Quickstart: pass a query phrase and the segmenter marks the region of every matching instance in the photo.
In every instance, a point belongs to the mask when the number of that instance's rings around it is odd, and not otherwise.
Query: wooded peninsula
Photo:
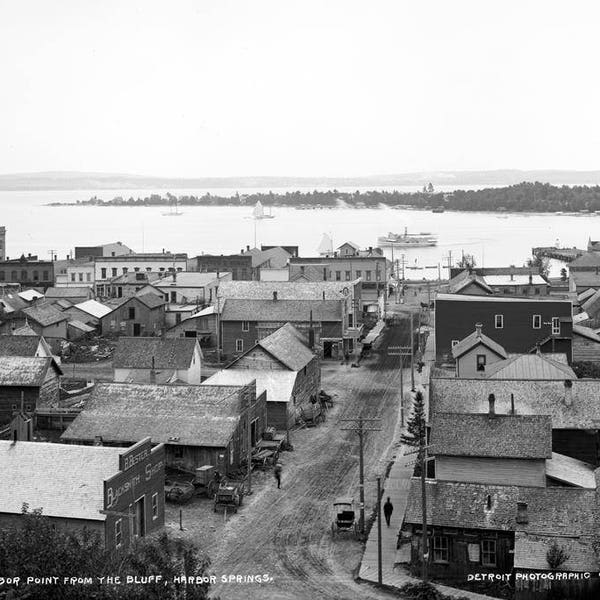
[[[253,206],[258,200],[265,206],[278,206],[300,208],[334,208],[346,205],[352,208],[377,208],[381,205],[419,209],[438,209],[458,211],[523,212],[591,212],[600,211],[600,186],[558,186],[537,182],[524,182],[510,186],[449,192],[424,191],[412,193],[393,191],[369,191],[341,192],[337,190],[304,192],[300,191],[291,191],[284,193],[269,192],[223,196],[207,193],[201,196],[188,195],[176,196],[168,192],[164,195],[152,194],[146,197],[115,197],[110,200],[104,200],[95,196],[89,199],[72,203],[51,203],[50,206],[82,205],[103,206]]]

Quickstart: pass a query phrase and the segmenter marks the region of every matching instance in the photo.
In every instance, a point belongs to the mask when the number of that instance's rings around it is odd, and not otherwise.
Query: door
[[[139,323],[134,323],[133,326],[133,336],[140,336],[141,332],[141,327]]]
[[[138,537],[145,537],[145,496],[143,496],[137,500],[135,504],[135,532]]]
[[[330,341],[324,341],[323,346],[323,357],[326,358],[331,358],[332,356],[332,349],[333,343]]]

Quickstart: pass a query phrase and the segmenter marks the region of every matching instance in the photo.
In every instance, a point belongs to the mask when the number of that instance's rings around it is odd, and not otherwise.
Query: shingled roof
[[[306,344],[306,342],[296,328],[289,323],[287,323],[268,336],[259,341],[257,344],[281,362],[291,370],[298,371],[304,368],[314,357],[313,353]]]
[[[545,459],[552,457],[552,427],[550,417],[537,415],[500,415],[478,414],[439,413],[433,416],[431,423],[431,453],[434,455],[531,459]]]
[[[12,356],[33,357],[35,356],[40,344],[40,337],[29,335],[0,335],[0,356]]]
[[[303,282],[287,281],[280,282],[264,281],[225,281],[220,284],[218,294],[220,298],[225,299],[272,300],[275,291],[279,300],[338,300],[346,298],[350,295],[352,287],[357,284],[358,280],[341,282],[323,281],[307,281]],[[319,275],[322,277],[322,270]]]
[[[13,387],[40,387],[43,383],[49,368],[54,368],[59,376],[63,372],[52,357],[43,357],[3,356],[0,360],[0,386]]]
[[[198,342],[195,338],[162,338],[140,337],[120,337],[117,343],[113,360],[113,369],[151,369],[153,358],[155,369],[170,369],[185,370],[189,368]]]
[[[507,358],[507,354],[503,347],[499,344],[481,332],[481,326],[479,325],[476,330],[462,340],[452,348],[452,354],[455,359],[457,359],[477,346],[481,344],[502,358]]]
[[[521,531],[538,534],[574,536],[593,533],[595,527],[594,516],[595,490],[563,487],[531,487],[466,483],[429,480],[426,483],[427,521],[430,525],[462,528],[507,531]],[[405,516],[405,523],[422,524],[420,480],[412,478]],[[517,523],[517,503],[526,503],[528,523]]]
[[[267,394],[266,402],[282,402],[286,403],[292,401],[292,394],[296,378],[296,373],[284,370],[250,369],[237,369],[229,368],[217,372],[203,382],[202,385],[246,385],[255,380],[257,396],[266,390]]]
[[[571,262],[569,264],[569,269],[581,267],[600,267],[600,254],[593,252],[583,254]]]
[[[0,488],[0,513],[21,514],[23,503],[27,503],[32,508],[42,508],[42,514],[46,516],[99,521],[104,521],[107,517],[99,512],[104,508],[104,481],[119,472],[119,455],[124,449],[117,448],[36,442],[18,442],[0,441],[0,471],[2,475],[2,484]]]
[[[109,383],[97,385],[87,406],[77,417],[61,437],[65,440],[93,440],[95,436],[101,436],[105,442],[132,443],[149,436],[154,443],[160,443],[204,447],[226,447],[240,419],[240,408],[243,388],[238,386],[207,386],[132,384]]]
[[[551,415],[553,428],[588,429],[600,428],[600,380],[585,379],[567,380],[508,380],[439,378],[431,378],[430,393],[430,415],[449,412],[458,413],[485,413],[488,409],[488,398],[491,393],[495,395],[495,413],[500,414],[511,414],[511,398],[517,415]]]
[[[32,321],[44,327],[57,323],[68,320],[68,316],[63,313],[52,305],[48,303],[42,303],[38,302],[35,304],[22,310],[23,314]]]
[[[226,299],[222,311],[221,321],[263,321],[308,322],[312,310],[312,317],[315,322],[337,322],[342,321],[342,312],[341,301],[334,300],[254,300]]]

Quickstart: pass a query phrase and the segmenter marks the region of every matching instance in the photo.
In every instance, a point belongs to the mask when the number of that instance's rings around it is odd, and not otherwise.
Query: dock
[[[545,258],[556,259],[565,262],[570,262],[574,260],[585,253],[586,251],[575,247],[571,248],[545,247],[534,247],[532,250],[532,255],[540,255]]]

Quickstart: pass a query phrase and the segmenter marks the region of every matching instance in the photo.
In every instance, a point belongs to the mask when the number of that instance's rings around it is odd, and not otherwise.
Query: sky
[[[390,0],[236,0],[125,0],[0,0],[0,173],[44,171],[88,171],[176,177],[243,176],[355,176],[426,171],[516,169],[600,169],[600,88],[597,33],[600,5],[594,1],[508,0]]]

